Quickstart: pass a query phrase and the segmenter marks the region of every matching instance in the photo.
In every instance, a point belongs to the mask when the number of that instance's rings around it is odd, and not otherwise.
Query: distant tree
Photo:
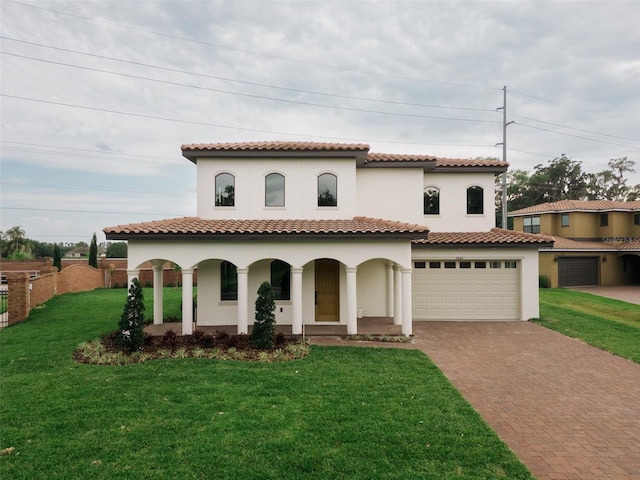
[[[92,237],[91,243],[90,246],[88,264],[93,267],[96,268],[98,267],[97,256],[98,252],[97,243],[97,238],[95,232]]]
[[[620,201],[625,201],[633,188],[627,185],[627,173],[635,173],[635,162],[625,157],[616,159],[610,159],[608,163],[608,169],[590,176],[591,181],[588,198],[591,200],[600,199],[604,199]]]
[[[144,334],[143,330],[144,322],[144,312],[145,308],[142,288],[139,281],[136,277],[131,284],[128,295],[119,323],[119,331],[115,341],[126,351],[131,352],[138,350],[142,347],[144,339]]]
[[[4,234],[7,243],[9,255],[16,252],[20,252],[24,250],[25,240],[25,231],[19,226],[15,226],[10,229]]]
[[[54,244],[46,242],[41,242],[34,240],[29,240],[32,245],[32,253],[36,258],[53,257],[54,249]]]
[[[255,303],[255,320],[253,326],[251,337],[251,343],[255,348],[264,349],[268,349],[273,348],[274,344],[273,338],[275,331],[275,316],[274,312],[275,308],[275,297],[273,288],[269,282],[265,281],[260,286],[258,290],[258,297]]]
[[[56,268],[57,266],[58,271],[61,271],[62,267],[61,258],[61,252],[60,248],[58,244],[54,244],[53,257],[53,264]]]
[[[106,251],[106,258],[127,258],[128,246],[126,242],[115,242],[108,244]]]

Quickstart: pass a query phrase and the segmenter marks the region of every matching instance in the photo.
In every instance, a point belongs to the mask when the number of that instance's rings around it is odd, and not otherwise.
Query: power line
[[[582,129],[571,127],[565,125],[544,121],[529,117],[514,114],[510,114],[510,117],[520,118],[558,127],[565,128],[586,133],[594,134],[618,139],[627,140],[638,142],[640,139],[636,139],[627,137],[606,134],[589,130]]]
[[[252,94],[235,92],[219,89],[157,79],[119,72],[112,71],[48,60],[27,56],[9,53],[2,51],[1,54],[57,65],[102,73],[158,83],[168,85],[188,88],[251,98],[256,99],[273,101],[299,105],[355,112],[415,118],[423,118],[439,120],[486,123],[500,123],[498,121],[474,119],[433,116],[393,112],[380,111],[339,106],[320,104],[316,103],[270,97]]]
[[[603,140],[589,138],[562,132],[552,130],[525,124],[518,122],[517,121],[516,125],[534,129],[548,132],[580,139],[585,140],[612,145],[628,148],[640,150],[640,147],[631,146],[610,142]]]
[[[35,46],[102,59],[171,72],[211,79],[242,84],[252,86],[256,86],[293,92],[343,99],[381,103],[395,105],[457,110],[487,112],[494,112],[494,109],[484,109],[467,107],[449,106],[396,101],[363,97],[358,97],[322,92],[313,91],[247,81],[193,72],[172,68],[148,64],[85,52],[46,45],[3,36],[0,36],[0,39],[9,40]]]
[[[530,98],[536,100],[579,110],[586,112],[605,116],[613,118],[617,118],[633,122],[638,122],[638,119],[632,119],[609,114],[607,113],[588,109],[581,107],[566,104],[552,100],[542,98],[534,96],[511,90],[509,90],[510,93],[524,97]]]
[[[0,139],[0,143],[7,143],[19,145],[23,145],[33,147],[40,147],[61,149],[104,154],[105,155],[114,155],[139,158],[162,159],[173,161],[177,159],[166,157],[161,157],[149,155],[133,154],[122,152],[113,152],[104,150],[86,149],[82,149],[74,147],[60,146],[53,145],[22,142],[12,141],[4,139]]]
[[[21,187],[37,187],[42,188],[65,189],[75,189],[96,191],[95,190],[114,192],[119,192],[138,195],[142,194],[145,195],[159,195],[166,196],[166,191],[159,192],[157,191],[145,191],[129,189],[121,189],[90,185],[65,185],[53,184],[31,183],[23,183],[2,181],[0,184],[3,185]],[[175,199],[175,195],[171,197]]]
[[[493,90],[501,90],[499,88],[451,82],[444,82],[404,76],[375,72],[353,68],[325,64],[286,57],[233,47],[226,45],[209,42],[165,33],[113,22],[106,21],[84,16],[38,6],[14,0],[8,0],[20,5],[46,11],[60,15],[64,15],[92,22],[99,23],[162,37],[194,43],[201,45],[217,48],[284,61],[325,68],[381,77],[392,78],[446,86],[462,87],[467,88]]]
[[[175,215],[175,213],[157,213],[143,212],[121,211],[110,211],[88,210],[64,209],[42,208],[18,207],[14,207],[0,206],[0,209],[5,210],[34,211],[56,212],[77,213],[88,213],[93,214],[97,213],[102,214],[126,214],[139,215],[164,216],[168,216]]]
[[[288,132],[284,132],[218,124],[178,119],[107,109],[74,104],[65,103],[12,95],[0,93],[0,97],[10,98],[20,100],[74,108],[130,116],[138,118],[142,118],[166,121],[176,123],[220,128],[261,133],[292,136],[306,138],[315,138],[335,141],[339,140],[353,142],[367,142],[367,140],[333,136],[323,136],[312,134],[300,134]],[[378,139],[375,141],[393,144],[415,145],[442,146],[469,147],[488,147],[494,145],[482,144],[459,144],[437,143],[411,142]]]

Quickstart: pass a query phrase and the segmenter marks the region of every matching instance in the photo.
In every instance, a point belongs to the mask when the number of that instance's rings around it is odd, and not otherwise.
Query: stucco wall
[[[332,219],[353,218],[356,214],[355,159],[333,159],[329,158],[309,159],[291,158],[293,159],[199,159],[197,164],[198,216],[207,219],[241,219],[270,218]],[[215,207],[214,189],[216,174],[229,173],[235,176],[235,207]],[[317,207],[317,176],[323,173],[331,173],[337,176],[337,207]],[[265,177],[270,173],[281,173],[285,178],[285,207],[265,207]]]

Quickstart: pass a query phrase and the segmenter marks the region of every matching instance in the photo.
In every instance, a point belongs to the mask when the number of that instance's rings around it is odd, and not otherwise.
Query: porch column
[[[193,330],[193,269],[187,269],[183,268],[182,271],[182,335],[191,335]]]
[[[134,279],[139,277],[139,270],[137,269],[127,269],[127,274],[128,280],[127,291],[131,286],[132,284]]]
[[[387,317],[394,317],[394,280],[393,263],[386,263],[386,301]]]
[[[402,334],[406,336],[412,335],[412,290],[411,286],[412,278],[412,268],[403,268],[402,273]]]
[[[292,335],[302,335],[302,278],[303,268],[291,268],[291,290],[292,312]]]
[[[395,264],[394,269],[395,276],[394,285],[395,294],[394,292],[394,325],[401,325],[403,316],[402,305],[402,276],[401,267]]]
[[[248,334],[248,276],[249,268],[237,268],[238,285],[237,288],[238,303],[237,308],[237,334]]]
[[[154,324],[163,324],[163,264],[152,263],[153,265],[153,314]]]
[[[356,277],[357,267],[345,267],[346,273],[347,307],[347,332],[349,335],[353,335],[357,334],[357,286]]]

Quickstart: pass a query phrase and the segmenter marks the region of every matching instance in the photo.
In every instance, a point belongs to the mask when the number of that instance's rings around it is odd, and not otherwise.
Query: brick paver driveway
[[[450,380],[539,480],[552,479],[602,480],[607,479],[640,479],[640,365],[589,346],[581,342],[528,322],[415,322],[416,345],[428,354]]]

